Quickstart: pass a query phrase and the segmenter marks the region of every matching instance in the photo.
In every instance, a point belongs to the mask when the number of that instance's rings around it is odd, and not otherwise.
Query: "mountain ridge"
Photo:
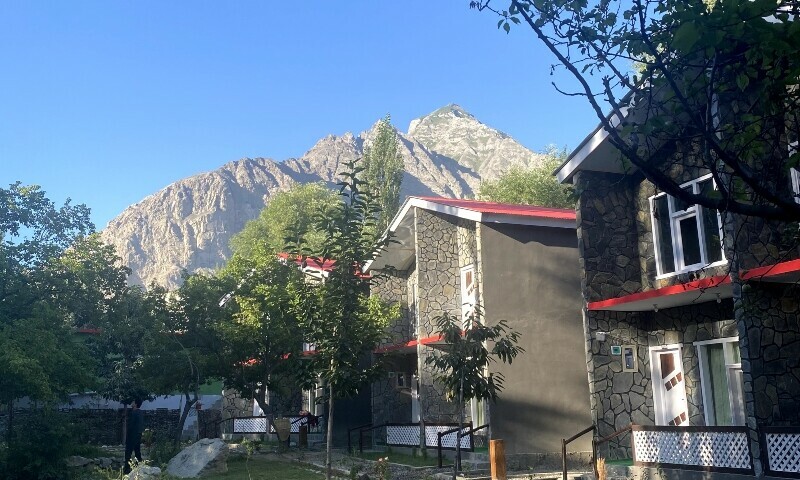
[[[375,130],[375,125],[357,135],[349,132],[339,135],[330,134],[320,139],[300,157],[279,161],[266,157],[244,158],[226,163],[216,170],[199,173],[172,183],[127,208],[111,221],[101,233],[103,240],[115,246],[124,263],[132,270],[131,283],[148,285],[153,282],[171,288],[180,285],[183,271],[211,270],[220,267],[230,255],[229,243],[232,236],[239,232],[249,220],[255,218],[274,194],[289,189],[293,184],[321,181],[333,187],[342,164],[360,157]],[[492,179],[514,165],[532,166],[541,162],[543,155],[528,150],[509,136],[482,123],[457,104],[449,104],[410,122],[408,132],[397,132],[405,169],[401,195],[436,196],[467,198],[474,196],[482,179]]]

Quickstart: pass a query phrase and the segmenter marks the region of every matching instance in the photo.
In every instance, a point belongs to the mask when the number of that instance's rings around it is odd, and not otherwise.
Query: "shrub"
[[[153,442],[148,452],[147,459],[152,465],[159,466],[165,465],[176,455],[181,451],[181,445],[163,436],[157,436]]]
[[[66,457],[71,454],[73,436],[70,428],[65,419],[54,411],[49,409],[43,409],[28,417],[25,422],[19,422],[14,425],[13,434],[7,443],[6,447],[0,450],[0,478],[11,480],[46,480],[67,478],[69,473],[65,463]]]

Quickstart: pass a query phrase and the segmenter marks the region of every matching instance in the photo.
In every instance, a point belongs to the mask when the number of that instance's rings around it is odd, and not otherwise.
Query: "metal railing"
[[[567,445],[572,442],[581,437],[587,433],[596,431],[596,427],[593,425],[588,427],[580,432],[566,439],[562,438],[561,442],[562,446],[562,475],[563,480],[567,480]],[[593,442],[593,449],[592,460],[595,465],[595,479],[600,478],[597,476],[596,465],[596,449],[594,445],[594,439]]]
[[[460,445],[461,439],[465,436],[472,436],[477,431],[483,429],[488,428],[490,424],[486,424],[476,427],[470,429],[462,433],[464,427],[458,427],[442,432],[437,432],[437,453],[438,467],[443,468],[442,439],[444,436],[456,433],[456,445]],[[460,470],[460,457],[456,459],[458,469]],[[474,446],[472,439],[469,443]],[[456,449],[460,453],[461,449]]]
[[[596,479],[599,478],[598,472],[597,459],[598,446],[603,443],[606,443],[632,430],[634,424],[631,424],[607,436],[598,439],[594,439],[592,443],[592,457],[593,469]]]

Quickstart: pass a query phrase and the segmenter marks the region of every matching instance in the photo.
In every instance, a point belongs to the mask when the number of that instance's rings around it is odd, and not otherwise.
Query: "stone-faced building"
[[[759,474],[768,459],[774,472],[779,459],[795,454],[795,460],[786,462],[787,471],[800,472],[800,339],[800,293],[796,283],[800,276],[799,250],[785,241],[798,227],[718,212],[682,202],[660,191],[638,171],[624,171],[619,152],[611,145],[606,132],[598,127],[569,157],[556,173],[561,182],[572,183],[580,194],[577,217],[592,414],[600,438],[632,424],[648,426],[609,448],[612,458],[633,455],[645,464],[688,465],[692,468],[720,467]],[[650,160],[664,166],[664,171],[696,194],[716,188],[709,172],[675,160],[687,146],[667,143]],[[730,275],[733,255],[739,260],[738,275]],[[793,183],[787,178],[777,183],[790,192]],[[722,452],[741,452],[741,456],[721,458]],[[774,428],[794,426],[794,433]]]
[[[489,423],[489,438],[504,439],[507,453],[544,453],[560,451],[560,440],[590,426],[581,308],[580,285],[574,211],[569,210],[441,198],[409,197],[389,227],[393,241],[367,268],[374,275],[372,293],[402,306],[403,317],[391,327],[391,340],[376,353],[385,357],[391,371],[385,381],[372,385],[372,424],[458,422],[458,410],[448,399],[425,361],[441,343],[433,319],[445,312],[466,318],[478,304],[488,325],[504,320],[521,335],[520,345],[526,350],[509,365],[495,362],[489,370],[504,374],[505,386],[496,405],[473,401],[466,409],[466,419],[476,426]],[[588,440],[570,447],[578,452],[591,450]]]

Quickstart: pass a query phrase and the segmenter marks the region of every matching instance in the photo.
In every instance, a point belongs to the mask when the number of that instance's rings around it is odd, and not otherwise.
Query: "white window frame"
[[[718,222],[721,247],[721,260],[708,264],[708,253],[706,249],[705,231],[702,219],[702,211],[697,204],[691,205],[685,210],[675,211],[675,204],[676,198],[663,192],[649,197],[651,223],[657,272],[656,279],[661,279],[704,268],[725,265],[727,262],[722,245],[723,234],[721,214],[716,212]],[[672,241],[673,258],[675,270],[667,273],[661,272],[660,245],[659,234],[657,228],[657,221],[654,214],[654,203],[656,199],[667,195],[670,220],[670,233]],[[680,221],[694,217],[697,224],[698,236],[701,258],[699,263],[688,265],[683,264],[683,244],[679,226]],[[710,173],[702,176],[680,185],[680,189],[691,186],[693,194],[699,194],[699,184],[713,177]],[[715,189],[717,185],[712,181]]]
[[[477,282],[475,264],[470,264],[460,268],[461,312],[462,310],[462,322],[466,323],[470,316],[474,314],[477,301]],[[471,279],[470,288],[466,285],[467,277]]]
[[[723,344],[723,349],[725,362],[726,372],[731,369],[741,369],[741,361],[736,363],[732,362],[734,343],[739,342],[739,337],[727,337],[725,338],[715,339],[704,341],[699,341],[693,343],[697,350],[698,360],[700,375],[700,389],[702,394],[704,415],[707,426],[716,426],[714,410],[711,400],[713,397],[711,387],[709,367],[707,359],[706,346],[714,344]],[[736,407],[733,402],[734,393],[732,386],[728,383],[729,405],[732,416]],[[726,379],[730,382],[730,377],[726,375]],[[742,397],[741,402],[745,401]]]

